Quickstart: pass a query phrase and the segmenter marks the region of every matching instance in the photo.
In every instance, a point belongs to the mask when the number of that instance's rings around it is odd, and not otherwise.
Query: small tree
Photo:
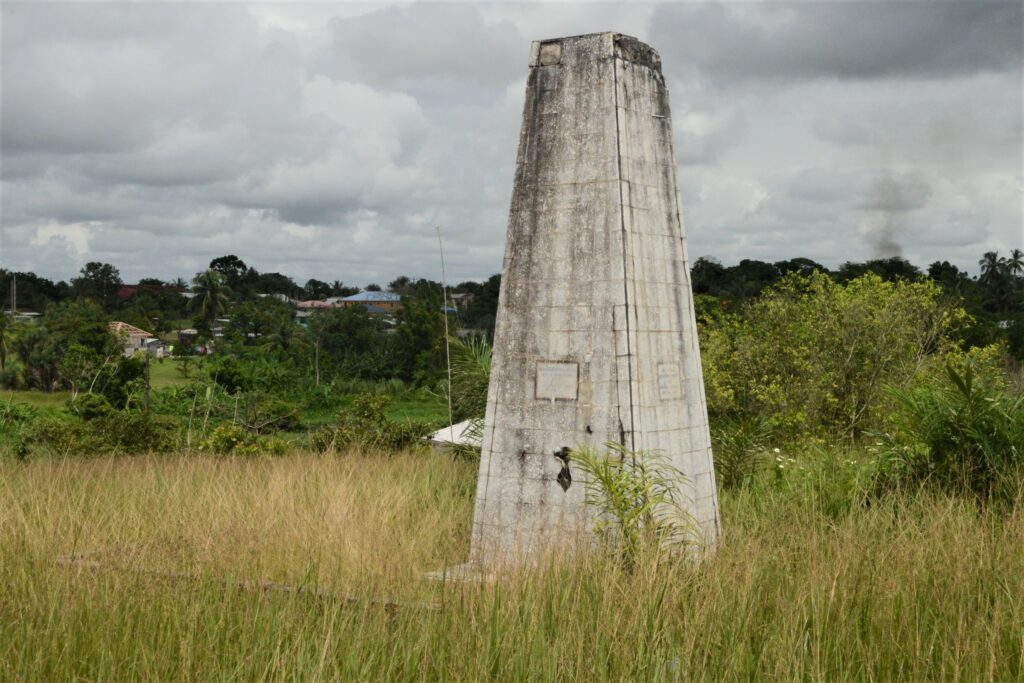
[[[643,552],[652,547],[673,549],[695,540],[696,525],[692,516],[683,508],[678,489],[686,483],[686,477],[658,453],[631,451],[621,444],[607,443],[605,453],[586,447],[577,448],[568,454],[569,462],[575,463],[584,476],[585,501],[599,513],[595,530],[606,547],[617,555],[627,569],[633,569]]]
[[[940,355],[954,346],[949,334],[968,319],[964,311],[948,302],[935,282],[884,281],[880,276],[870,273],[840,285],[823,273],[814,272],[806,277],[792,272],[758,298],[744,306],[738,314],[703,320],[701,331],[701,348],[709,410],[717,418],[744,419],[767,414],[772,428],[792,437],[807,433],[837,432],[853,436],[878,423],[885,413],[884,385],[907,383],[930,356]]]

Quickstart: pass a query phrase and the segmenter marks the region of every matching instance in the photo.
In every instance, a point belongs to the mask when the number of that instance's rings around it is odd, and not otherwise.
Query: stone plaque
[[[682,392],[679,368],[678,363],[661,363],[657,366],[659,398],[664,401],[678,400],[682,398]]]
[[[578,364],[573,362],[548,362],[540,361],[536,365],[535,398],[545,400],[576,400],[578,395]]]

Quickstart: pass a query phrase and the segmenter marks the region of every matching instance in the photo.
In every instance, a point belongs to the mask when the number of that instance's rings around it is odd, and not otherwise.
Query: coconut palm
[[[991,251],[985,253],[978,263],[981,269],[981,275],[980,279],[983,283],[987,283],[996,279],[1004,272],[1006,260],[1000,257],[996,251]]]
[[[1024,275],[1024,253],[1019,249],[1012,249],[1010,256],[1006,261],[1006,266],[1010,273],[1015,276],[1020,276]]]
[[[226,284],[222,274],[212,270],[207,270],[196,275],[193,281],[193,291],[192,308],[197,310],[202,318],[209,323],[215,319],[228,307],[230,291]]]

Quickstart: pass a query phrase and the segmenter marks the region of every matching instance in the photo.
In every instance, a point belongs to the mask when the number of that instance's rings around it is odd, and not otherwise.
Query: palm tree
[[[981,274],[978,281],[985,289],[985,303],[992,311],[1002,313],[1008,312],[1012,304],[1014,285],[1014,281],[1009,260],[998,257],[998,252],[986,252],[979,262],[981,269]]]
[[[1017,276],[1024,275],[1024,253],[1019,249],[1012,249],[1010,256],[1005,262],[1007,268],[1012,275]]]
[[[264,348],[275,351],[285,352],[293,348],[301,348],[308,345],[308,340],[302,327],[295,322],[290,311],[286,311],[282,314],[276,316],[269,322],[263,342]]]
[[[985,253],[979,263],[981,270],[980,282],[987,283],[999,277],[1002,273],[1006,265],[1006,260],[998,256],[998,252],[992,251]]]
[[[197,310],[203,319],[209,323],[226,309],[229,301],[230,291],[225,282],[222,274],[212,270],[207,270],[196,275],[193,281],[193,291],[192,308]]]

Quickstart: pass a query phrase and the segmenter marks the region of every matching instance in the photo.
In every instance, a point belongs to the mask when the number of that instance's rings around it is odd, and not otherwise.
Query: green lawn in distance
[[[166,358],[161,360],[152,360],[150,367],[150,376],[151,388],[158,389],[179,385],[187,384],[188,380],[178,369],[183,360],[175,358]],[[195,375],[199,367],[198,363],[193,359],[192,364],[192,375]]]
[[[45,392],[30,390],[1,390],[0,399],[5,403],[10,402],[23,404],[42,409],[61,409],[70,398],[70,392],[65,391],[51,392]]]

